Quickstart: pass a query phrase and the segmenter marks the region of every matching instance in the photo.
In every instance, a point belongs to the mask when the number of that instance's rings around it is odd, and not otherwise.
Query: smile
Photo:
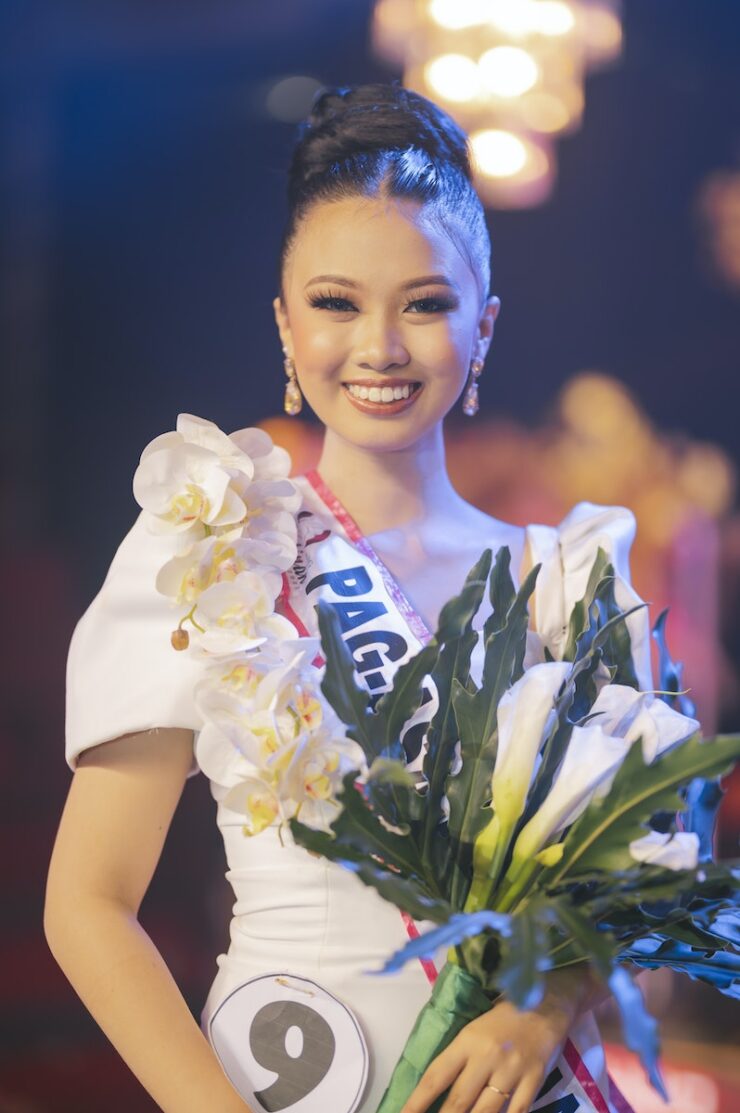
[[[422,384],[418,382],[407,382],[399,385],[368,386],[356,383],[343,383],[342,385],[349,400],[355,407],[363,412],[393,414],[409,407],[415,400],[422,388]]]

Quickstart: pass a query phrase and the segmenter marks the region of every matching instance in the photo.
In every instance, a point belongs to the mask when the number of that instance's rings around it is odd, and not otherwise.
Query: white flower
[[[699,729],[699,722],[672,709],[667,703],[650,692],[640,692],[629,686],[610,683],[601,689],[591,709],[590,716],[599,715],[590,721],[598,723],[604,731],[632,742],[641,736],[643,755],[646,764],[650,764],[663,753],[674,746],[685,741]]]
[[[244,535],[261,544],[263,553],[258,562],[284,568],[291,552],[295,558],[296,529],[293,514],[300,504],[300,491],[288,478],[290,459],[287,453],[273,445],[269,435],[262,430],[246,429],[229,436],[212,423],[189,414],[179,414],[176,431],[156,437],[144,450],[134,477],[134,495],[147,514],[147,526],[155,533],[182,533],[189,539],[198,539],[214,532],[225,534],[229,539]]]
[[[291,622],[274,612],[275,602],[282,586],[281,577],[276,573],[268,571],[257,573],[247,571],[239,574],[232,581],[216,583],[207,589],[199,596],[195,618],[197,624],[195,639],[202,651],[211,654],[228,654],[256,648],[269,638],[295,638],[296,632]]]
[[[629,843],[629,852],[636,861],[661,866],[673,870],[691,870],[696,868],[698,862],[699,844],[699,835],[693,832],[662,833],[651,830],[647,835]]]
[[[492,794],[494,811],[502,828],[507,829],[519,819],[530,784],[541,745],[552,726],[555,715],[554,700],[573,666],[567,662],[552,662],[533,665],[504,693],[499,702],[497,714],[498,730],[498,746],[492,781]]]
[[[281,802],[275,787],[260,777],[246,777],[229,791],[223,801],[224,806],[244,816],[243,833],[248,836],[258,835],[277,820],[284,818],[281,807]]]
[[[629,741],[608,734],[598,725],[592,723],[584,727],[574,726],[566,753],[548,794],[539,809],[521,831],[515,844],[513,855],[517,873],[523,862],[529,860],[566,827],[573,823],[584,811],[602,782],[616,773],[631,745]]]
[[[222,536],[207,537],[196,543],[187,553],[173,558],[160,569],[156,579],[156,588],[160,593],[172,598],[179,604],[196,602],[205,590],[216,583],[234,580],[240,573],[261,568],[284,571],[291,567],[295,559],[296,551],[295,543],[286,535],[275,534],[274,541],[260,541],[238,536],[231,541]]]

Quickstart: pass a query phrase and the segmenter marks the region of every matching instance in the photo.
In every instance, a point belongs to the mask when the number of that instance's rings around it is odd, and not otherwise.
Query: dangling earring
[[[482,371],[485,362],[479,358],[475,358],[471,361],[470,370],[470,378],[466,388],[463,400],[462,407],[464,414],[471,417],[477,413],[479,408],[478,379]]]
[[[284,400],[284,409],[286,413],[291,416],[297,415],[302,410],[302,395],[297,380],[295,366],[293,360],[287,355],[287,349],[283,347],[283,352],[285,355],[284,364],[285,372],[288,378],[285,389]]]

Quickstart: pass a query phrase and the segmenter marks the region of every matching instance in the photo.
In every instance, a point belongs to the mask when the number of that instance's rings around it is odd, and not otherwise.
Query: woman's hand
[[[549,976],[547,992],[539,1006],[522,1012],[506,1000],[499,1000],[489,1012],[468,1023],[448,1047],[431,1064],[400,1113],[425,1113],[436,1097],[451,1089],[439,1113],[498,1113],[506,1108],[506,1113],[528,1113],[544,1081],[585,1001],[588,980],[563,971]]]

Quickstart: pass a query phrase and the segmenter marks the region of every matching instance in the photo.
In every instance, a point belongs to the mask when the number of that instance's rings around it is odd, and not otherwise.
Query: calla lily
[[[498,745],[492,781],[493,818],[477,837],[474,847],[474,878],[468,897],[468,909],[478,908],[495,881],[506,853],[513,829],[520,817],[542,743],[552,727],[555,715],[554,701],[572,666],[566,662],[550,662],[534,665],[524,673],[500,699],[497,712]]]
[[[611,683],[602,688],[593,704],[590,714],[590,720],[599,724],[608,734],[623,737],[631,743],[641,737],[644,761],[649,764],[670,748],[685,741],[699,729],[699,722],[674,710],[664,701],[651,692],[642,692],[628,686]]]
[[[696,868],[698,862],[699,846],[699,835],[693,832],[663,833],[651,830],[647,835],[629,843],[629,852],[636,861],[659,866],[673,870],[691,870]]]
[[[542,805],[520,833],[515,844],[511,872],[515,874],[566,827],[573,823],[583,812],[601,783],[616,773],[631,745],[626,739],[609,735],[595,722],[583,727],[574,726],[566,753],[548,794]]]
[[[555,717],[554,700],[572,668],[569,662],[550,662],[532,666],[500,699],[497,713],[498,745],[492,781],[493,808],[502,828],[509,829],[519,818],[531,782],[536,760],[544,738],[549,733]]]

